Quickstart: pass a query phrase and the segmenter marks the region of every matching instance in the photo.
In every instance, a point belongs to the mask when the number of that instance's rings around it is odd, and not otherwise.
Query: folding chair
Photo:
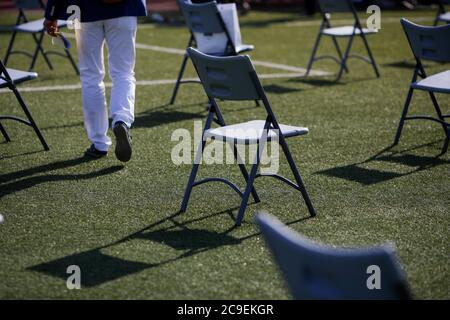
[[[400,20],[405,32],[416,61],[416,65],[399,124],[393,145],[397,145],[399,141],[405,121],[421,119],[434,121],[442,125],[446,138],[441,154],[446,153],[448,149],[450,133],[450,123],[445,121],[445,118],[450,118],[449,114],[443,114],[436,98],[435,93],[450,94],[450,70],[445,71],[429,76],[426,73],[421,60],[440,62],[450,62],[450,25],[434,27],[428,27],[417,25],[405,19]],[[414,90],[428,91],[438,118],[425,115],[416,116],[408,116],[408,111],[413,95]],[[418,77],[423,78],[418,81]]]
[[[371,64],[373,68],[377,78],[380,76],[379,71],[373,56],[367,40],[366,35],[370,35],[376,33],[376,31],[367,29],[362,27],[356,11],[351,0],[319,0],[319,5],[323,19],[320,28],[320,30],[315,42],[312,54],[309,61],[306,74],[308,76],[314,62],[323,59],[331,59],[341,66],[340,67],[336,81],[339,81],[344,71],[348,73],[347,60],[350,58],[358,58]],[[330,21],[331,13],[335,13],[337,12],[351,12],[354,19],[354,23],[353,26],[348,26],[332,27]],[[327,36],[331,37],[337,52],[338,58],[328,55],[320,56],[316,56],[322,36]],[[365,57],[358,55],[350,55],[350,51],[352,47],[353,41],[356,36],[360,36],[368,53],[369,57]],[[349,38],[345,52],[342,54],[337,38]]]
[[[308,300],[312,299],[353,300],[406,300],[412,298],[406,278],[398,263],[393,249],[388,246],[354,249],[338,249],[317,244],[301,236],[284,225],[277,219],[267,214],[260,213],[256,216],[256,221],[268,246],[280,268],[281,272],[294,299],[303,299]],[[375,279],[377,270],[380,278]],[[369,279],[373,274],[374,278]]]
[[[447,24],[450,24],[450,12],[447,12],[444,4],[449,4],[450,2],[448,1],[442,0],[438,0],[438,12],[436,17],[435,20],[434,26],[436,26],[441,22],[443,22]]]
[[[257,193],[253,185],[256,178],[266,176],[277,178],[300,192],[309,210],[310,216],[315,216],[315,211],[305,187],[302,179],[287,145],[286,138],[296,136],[308,134],[308,128],[290,126],[279,124],[253,66],[248,56],[218,57],[206,55],[193,48],[188,48],[188,53],[195,67],[210,103],[209,111],[202,135],[202,141],[198,147],[196,158],[187,185],[180,211],[185,213],[193,187],[212,181],[225,183],[240,195],[242,199],[239,211],[236,220],[236,225],[240,226],[251,193],[256,203],[260,201]],[[199,166],[198,157],[202,156],[207,138],[224,141],[233,146],[234,158],[238,163],[246,183],[245,191],[243,193],[234,183],[222,178],[211,178],[195,181]],[[267,114],[266,120],[255,120],[227,126],[215,99],[242,101],[261,100]],[[277,137],[295,178],[295,183],[280,175],[271,173],[257,173],[265,143]],[[258,149],[249,175],[236,150],[238,144],[258,144]],[[211,125],[214,120],[220,127],[211,129]]]
[[[11,69],[7,69],[0,59],[0,89],[7,88],[11,90],[14,94],[21,107],[26,115],[27,119],[20,118],[15,116],[0,115],[0,131],[7,142],[10,142],[11,140],[5,128],[1,125],[1,120],[12,120],[17,121],[26,125],[31,126],[34,130],[40,141],[45,150],[50,150],[46,142],[34,120],[25,102],[16,87],[17,84],[30,80],[37,78],[37,74],[33,72],[28,72]]]
[[[30,9],[46,9],[42,1],[43,0],[16,0],[15,5],[19,12],[8,47],[4,60],[6,66],[11,55],[16,54],[21,54],[31,58],[31,63],[29,69],[30,72],[34,69],[38,55],[41,54],[49,68],[53,71],[53,67],[48,55],[58,55],[67,58],[73,67],[77,75],[79,75],[79,70],[68,49],[63,53],[56,51],[45,51],[42,45],[44,37],[46,32],[43,25],[44,18],[32,21],[29,21],[25,14],[25,10]],[[18,50],[13,51],[14,42],[18,33],[26,33],[31,34],[36,45],[36,48],[32,54],[26,51]],[[59,19],[57,23],[59,28],[67,26],[67,22]]]
[[[213,1],[205,3],[189,3],[184,0],[177,0],[180,9],[183,15],[186,24],[190,32],[190,37],[186,49],[196,45],[194,33],[199,33],[210,36],[216,34],[224,33],[226,35],[227,41],[226,47],[224,52],[207,52],[207,54],[217,56],[234,56],[244,52],[250,51],[254,49],[254,46],[250,45],[238,45],[234,44],[227,28],[217,7],[216,1]],[[174,105],[180,84],[185,83],[199,83],[198,81],[182,80],[183,75],[185,70],[187,61],[189,57],[187,53],[185,53],[173,92],[170,103]]]

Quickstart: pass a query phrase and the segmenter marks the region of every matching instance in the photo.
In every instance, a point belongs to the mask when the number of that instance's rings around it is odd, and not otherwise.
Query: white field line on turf
[[[282,25],[287,27],[314,26],[319,26],[323,21],[313,20],[311,21],[301,21],[287,22]],[[392,24],[396,23],[400,24],[400,17],[383,17],[382,15],[381,22],[381,28],[383,24]],[[355,20],[351,19],[336,19],[335,21],[331,20],[334,26],[337,26],[347,24],[353,24]],[[419,17],[411,17],[410,20],[414,22],[425,22],[434,21],[434,17],[426,17],[423,16]],[[363,15],[360,18],[362,25],[364,21]]]
[[[78,84],[60,85],[49,86],[35,87],[20,87],[20,92],[35,92],[54,91],[73,90],[77,90],[81,89],[81,85],[79,82]],[[176,79],[163,79],[161,80],[144,80],[136,81],[136,86],[150,86],[170,84],[176,84]],[[302,77],[306,73],[302,72],[300,73],[288,73],[268,74],[264,74],[258,75],[262,79],[290,78],[295,77]],[[10,89],[0,89],[0,93],[10,92]],[[105,87],[112,87],[112,83],[105,83]],[[187,80],[199,80],[196,78],[184,79]]]
[[[305,73],[306,69],[299,67],[263,61],[255,60],[251,60],[255,66],[261,66],[269,68],[298,73]],[[148,50],[172,54],[183,55],[185,54],[185,50],[180,49],[176,48],[163,47],[155,45],[151,45],[140,43],[136,43],[136,48],[139,49]],[[330,75],[330,73],[315,70],[311,71],[311,75],[317,75],[315,76],[326,75]],[[73,38],[75,37],[71,34],[67,36]]]

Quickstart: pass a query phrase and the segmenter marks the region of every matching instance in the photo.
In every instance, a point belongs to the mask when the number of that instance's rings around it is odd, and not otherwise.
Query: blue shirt
[[[106,4],[99,0],[48,0],[46,8],[45,17],[46,19],[53,20],[57,19],[66,20],[74,13],[72,12],[67,13],[67,8],[71,5],[75,5],[79,6],[81,15],[80,22],[90,22],[128,16],[147,16],[146,0],[125,0],[121,3],[115,4]]]

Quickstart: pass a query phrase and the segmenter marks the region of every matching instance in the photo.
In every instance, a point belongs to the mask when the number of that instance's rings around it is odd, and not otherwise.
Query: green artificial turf
[[[393,243],[416,298],[449,299],[449,239],[450,177],[449,154],[439,157],[444,135],[441,127],[432,122],[420,121],[406,124],[399,146],[390,149],[412,73],[413,59],[398,20],[403,15],[429,25],[433,21],[434,11],[383,12],[381,32],[369,40],[383,76],[376,80],[370,66],[359,60],[349,61],[350,72],[338,83],[333,83],[333,77],[314,77],[307,79],[292,77],[262,80],[280,123],[308,126],[310,135],[288,140],[317,212],[317,217],[308,219],[307,209],[299,193],[275,180],[267,179],[255,182],[263,202],[249,205],[241,228],[232,228],[240,198],[223,184],[203,185],[194,189],[186,214],[177,214],[191,165],[174,165],[171,160],[172,132],[180,127],[193,131],[193,121],[205,119],[205,97],[199,85],[182,86],[175,106],[167,106],[173,84],[138,86],[136,96],[136,121],[132,131],[134,145],[132,161],[124,165],[116,160],[113,153],[98,161],[86,161],[81,157],[89,144],[83,128],[80,90],[23,92],[24,97],[50,146],[51,151],[43,152],[31,129],[17,123],[3,122],[14,141],[0,144],[0,212],[6,220],[0,226],[0,299],[21,298],[95,299],[99,298],[152,299],[284,299],[290,297],[252,218],[258,210],[268,211],[305,236],[328,245],[349,247]],[[241,18],[243,40],[257,48],[250,54],[253,59],[302,67],[306,66],[320,22],[319,18],[302,18],[294,13],[252,13]],[[180,55],[137,49],[136,80],[175,79],[181,62]],[[144,44],[183,49],[188,39],[186,27],[145,24],[138,31],[137,41]],[[36,69],[40,77],[19,87],[39,87],[80,83],[66,60],[54,57],[55,70],[50,72],[40,57]],[[249,103],[222,103],[225,119],[230,123],[264,117],[263,109]],[[228,177],[243,187],[243,180],[236,165],[200,167],[200,177],[215,175]],[[67,290],[66,267],[79,264],[82,274],[82,290]],[[0,93],[1,113],[21,115],[21,111],[12,94]],[[419,113],[434,113],[427,94],[418,92],[410,110]],[[29,61],[24,56],[13,56],[9,67],[26,69]],[[19,35],[16,46],[31,49],[33,44],[29,35]],[[320,61],[313,66],[318,70],[336,72],[336,64]],[[0,33],[0,55],[4,55],[10,34]],[[449,69],[450,65],[427,63],[429,73]],[[14,14],[0,13],[0,25],[14,22]],[[289,72],[258,66],[257,70],[263,74]],[[448,114],[450,97],[438,95],[443,108]],[[320,53],[332,52],[331,42],[324,40]],[[281,172],[289,176],[288,166],[282,159]],[[354,50],[362,52],[361,42],[357,40]],[[188,75],[194,76],[193,68],[189,66]]]

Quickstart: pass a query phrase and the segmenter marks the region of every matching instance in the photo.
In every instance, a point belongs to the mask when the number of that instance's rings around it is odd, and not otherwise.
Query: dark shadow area
[[[12,180],[16,180],[24,177],[56,170],[68,168],[86,163],[94,160],[91,158],[82,156],[77,158],[61,161],[54,162],[47,164],[18,171],[6,174],[0,175],[0,184],[2,184]]]
[[[113,166],[108,168],[102,169],[97,171],[84,174],[62,175],[42,175],[28,178],[6,184],[1,184],[0,194],[0,198],[1,198],[7,195],[27,189],[43,183],[50,182],[63,181],[72,180],[76,181],[80,180],[84,180],[93,178],[114,173],[123,169],[123,166]]]
[[[71,255],[66,257],[31,267],[29,270],[40,272],[58,278],[66,279],[70,276],[66,272],[67,268],[72,265],[76,265],[80,267],[81,273],[81,283],[82,287],[92,287],[132,274],[146,269],[153,265],[133,261],[125,260],[103,254],[98,248],[93,250]]]
[[[267,27],[273,24],[287,23],[291,22],[295,22],[302,21],[302,22],[309,21],[316,21],[312,19],[308,20],[302,19],[300,19],[300,16],[296,17],[283,17],[270,19],[254,21],[245,21],[240,23],[241,27],[249,27],[258,28]]]
[[[409,69],[414,70],[416,63],[415,61],[409,61],[404,60],[400,61],[397,61],[383,64],[383,66],[387,67],[400,68],[405,69]]]
[[[379,156],[376,160],[380,161],[384,161],[396,163],[412,167],[418,167],[421,169],[429,168],[432,167],[445,164],[450,164],[450,161],[446,161],[436,157],[422,156],[418,155],[406,154],[402,154],[397,156]]]
[[[341,178],[347,180],[358,182],[365,185],[370,185],[400,177],[403,175],[392,172],[386,172],[373,169],[368,169],[357,166],[360,164],[352,164],[350,165],[342,166],[329,169],[317,172],[317,173],[333,177]]]
[[[301,91],[300,89],[296,89],[278,85],[274,84],[272,85],[267,85],[263,86],[264,90],[269,93],[278,94],[284,94]]]
[[[436,157],[417,155],[405,152],[407,152],[429,146],[438,143],[439,141],[424,144],[400,151],[394,152],[387,154],[385,154],[393,148],[391,147],[386,148],[364,161],[360,162],[319,171],[314,173],[345,179],[366,185],[370,185],[409,175],[415,173],[441,165],[450,164],[450,161],[443,160],[437,156]],[[376,169],[370,169],[361,167],[366,164],[369,164],[376,161],[387,162],[404,165],[412,168],[412,170],[405,173],[401,173],[388,171],[383,171]]]
[[[153,241],[165,244],[177,250],[200,250],[206,248],[211,249],[226,245],[235,245],[240,243],[241,241],[227,234],[223,234],[209,231],[208,230],[190,229],[183,229],[181,230],[168,231],[160,230],[153,232],[140,233],[133,238],[137,239],[141,239]],[[187,242],[186,239],[190,239]]]
[[[137,273],[150,268],[157,267],[183,259],[206,251],[215,249],[222,246],[237,245],[248,239],[258,236],[261,233],[255,233],[239,238],[233,237],[230,233],[237,227],[233,226],[222,232],[188,228],[187,225],[226,214],[233,217],[232,213],[237,207],[182,222],[176,220],[184,214],[175,213],[152,224],[115,242],[90,250],[29,267],[27,270],[35,271],[66,280],[69,276],[66,272],[69,265],[78,265],[82,272],[81,287],[93,287],[127,276]],[[146,263],[127,260],[105,254],[101,250],[125,243],[132,240],[154,241],[166,245],[182,252],[178,256],[155,263]],[[310,216],[286,223],[289,225],[309,219]],[[168,222],[173,225],[152,231],[157,227]]]
[[[166,124],[182,121],[196,119],[201,119],[205,117],[203,112],[196,113],[192,113],[177,111],[171,110],[173,111],[151,111],[140,114],[136,116],[133,128],[150,128]]]
[[[304,83],[310,85],[319,87],[326,86],[334,86],[336,85],[341,86],[345,85],[345,83],[339,82],[334,79],[316,78],[310,77],[306,78],[304,77],[298,78],[292,78],[287,81],[292,82],[297,82]]]

